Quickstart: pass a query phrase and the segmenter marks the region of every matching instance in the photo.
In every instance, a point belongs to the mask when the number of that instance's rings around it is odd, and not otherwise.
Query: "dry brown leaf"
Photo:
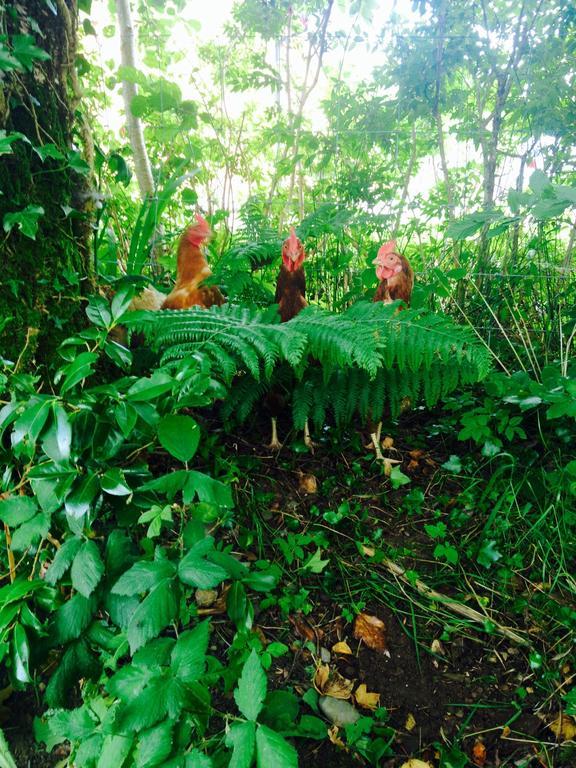
[[[310,494],[316,494],[318,489],[317,478],[313,474],[309,473],[305,474],[306,473],[299,472],[299,485],[298,489],[301,493]]]
[[[365,555],[369,557],[373,557],[375,554],[375,550],[374,548],[363,545],[362,546],[362,550]]]
[[[330,669],[328,665],[321,664],[317,667],[313,681],[314,686],[320,694],[339,699],[348,699],[351,697],[354,681],[343,677],[338,671]]]
[[[313,641],[317,639],[317,634],[315,630],[308,624],[304,620],[296,618],[290,616],[289,620],[292,624],[297,634],[307,640]]]
[[[432,653],[439,655],[445,655],[445,651],[443,645],[439,639],[436,638],[432,641],[430,649]]]
[[[331,742],[338,747],[348,752],[348,749],[338,734],[339,730],[338,726],[335,725],[328,729],[328,737]]]
[[[201,607],[211,607],[216,601],[218,597],[218,591],[211,589],[197,589],[195,593],[195,600],[197,605]]]
[[[560,715],[557,719],[548,725],[559,741],[563,742],[575,739],[576,735],[576,723],[572,717],[565,715]]]
[[[374,710],[378,708],[380,701],[380,693],[368,692],[365,684],[360,684],[354,693],[354,698],[357,704],[362,707],[367,709]]]
[[[416,720],[413,714],[410,712],[407,716],[406,721],[404,726],[406,731],[410,732],[415,728],[416,724]]]
[[[474,745],[472,752],[472,758],[475,765],[481,768],[485,765],[487,756],[487,752],[485,744],[481,741],[477,740]]]
[[[354,637],[363,641],[369,648],[383,654],[390,655],[387,649],[386,638],[386,630],[384,622],[377,617],[363,613],[359,613],[356,617],[354,625]]]
[[[345,641],[341,641],[333,645],[331,649],[333,653],[337,653],[341,654],[352,655],[353,653],[349,645]]]
[[[391,449],[394,444],[394,440],[391,436],[387,436],[383,439],[382,444],[382,448],[386,450],[387,449]]]
[[[427,761],[423,761],[415,758],[411,758],[411,759],[404,763],[399,768],[432,768],[432,764]]]
[[[502,730],[501,738],[507,738],[510,736],[511,732],[511,728],[508,726],[504,726]]]

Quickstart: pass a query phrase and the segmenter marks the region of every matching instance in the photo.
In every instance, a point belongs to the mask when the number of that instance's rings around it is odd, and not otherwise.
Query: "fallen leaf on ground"
[[[432,768],[432,763],[413,758],[406,762],[401,765],[400,768]]]
[[[359,613],[356,617],[354,625],[354,637],[363,641],[371,649],[390,656],[386,642],[386,630],[384,622],[375,616]]]
[[[443,646],[440,640],[435,638],[432,642],[431,645],[431,652],[435,654],[442,655],[446,654]]]
[[[549,729],[553,732],[559,741],[563,742],[573,740],[576,736],[576,723],[572,717],[565,715],[560,715],[557,719],[548,725]]]
[[[334,725],[333,727],[328,729],[328,737],[331,742],[336,746],[345,751],[349,751],[345,744],[339,736],[339,731],[338,726]]]
[[[378,708],[380,701],[380,693],[368,692],[365,684],[361,684],[354,693],[354,698],[358,705],[367,709],[374,710]]]
[[[410,732],[415,728],[416,724],[416,720],[413,714],[412,713],[408,713],[405,724],[405,729],[409,732]]]
[[[387,436],[383,439],[382,444],[382,448],[386,450],[387,449],[391,449],[394,444],[394,440],[391,436]]]
[[[304,620],[296,618],[290,616],[289,620],[292,624],[297,634],[306,639],[307,640],[316,640],[317,634],[315,630],[308,624]]]
[[[299,485],[298,489],[301,493],[310,494],[316,494],[318,489],[317,478],[313,474],[307,473],[307,474],[300,472],[299,475]]]
[[[347,699],[351,697],[354,681],[343,677],[338,671],[330,669],[328,665],[322,664],[317,667],[313,681],[314,686],[319,693],[337,699]]]
[[[349,655],[352,655],[353,653],[349,645],[345,641],[341,641],[333,645],[331,649],[333,653],[337,653]]]
[[[472,756],[474,764],[480,768],[483,768],[486,762],[487,752],[485,744],[481,741],[477,740],[474,745],[472,752]]]
[[[362,551],[365,555],[369,557],[373,557],[375,554],[375,550],[374,548],[363,545],[362,546]]]

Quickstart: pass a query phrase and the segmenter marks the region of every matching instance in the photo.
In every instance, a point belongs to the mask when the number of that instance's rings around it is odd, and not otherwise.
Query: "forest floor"
[[[368,743],[377,737],[384,744],[378,766],[398,768],[412,757],[422,760],[411,765],[447,768],[514,766],[518,768],[574,768],[576,756],[569,718],[560,721],[562,685],[539,676],[535,658],[553,657],[561,679],[571,679],[570,657],[554,657],[554,640],[530,606],[536,586],[520,577],[512,581],[514,595],[500,593],[497,574],[485,580],[481,566],[472,568],[466,553],[476,551],[483,521],[474,519],[475,510],[468,492],[470,480],[447,471],[455,444],[423,427],[419,414],[403,420],[387,450],[407,478],[395,488],[364,446],[360,433],[339,444],[326,432],[312,455],[296,441],[273,453],[261,446],[266,427],[263,420],[248,430],[219,435],[216,468],[235,478],[237,507],[230,521],[214,534],[243,559],[253,561],[264,558],[279,565],[284,573],[278,589],[269,595],[256,595],[254,627],[264,645],[281,643],[287,650],[271,662],[268,687],[292,691],[305,698],[300,710],[316,714],[318,695],[343,690],[363,719],[353,726],[329,728],[329,740],[297,739],[301,768],[375,765],[366,756]],[[41,753],[31,740],[31,719],[36,706],[28,697],[14,696],[4,727],[19,768],[54,766],[64,755]],[[204,612],[213,618],[212,652],[225,662],[236,629],[227,616],[222,594]],[[376,639],[357,626],[358,612],[375,628]],[[379,696],[362,698],[362,691]]]

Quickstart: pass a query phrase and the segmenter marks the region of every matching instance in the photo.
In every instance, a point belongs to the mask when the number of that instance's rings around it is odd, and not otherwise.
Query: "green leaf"
[[[139,768],[150,768],[161,765],[169,755],[172,749],[172,734],[173,726],[170,721],[166,721],[146,731],[141,734],[138,743],[135,753],[135,765]]]
[[[50,54],[35,45],[34,37],[27,35],[13,35],[11,40],[14,57],[20,62],[25,69],[32,71],[35,61],[44,61],[52,59]]]
[[[541,195],[543,191],[549,188],[553,188],[551,182],[543,171],[536,169],[531,175],[529,181],[529,186],[536,194]]]
[[[163,394],[171,390],[173,385],[173,379],[168,374],[160,372],[154,372],[150,378],[140,378],[132,385],[126,394],[126,399],[136,402],[154,400]]]
[[[233,752],[228,768],[248,768],[252,765],[255,748],[255,722],[236,722],[230,728],[226,736],[226,746],[233,748]]]
[[[29,205],[19,212],[5,213],[3,220],[3,227],[5,232],[10,233],[16,225],[23,235],[31,239],[35,240],[40,218],[44,215],[45,211],[41,206]]]
[[[90,511],[91,506],[100,489],[100,484],[97,475],[90,472],[84,477],[79,478],[75,483],[64,501],[67,515],[74,519],[79,520]]]
[[[205,668],[210,628],[210,621],[204,621],[192,630],[184,632],[180,635],[172,652],[171,661],[171,669],[174,676],[184,683],[196,682],[203,673]]]
[[[122,768],[126,759],[130,753],[134,740],[134,736],[114,735],[107,735],[104,739],[100,756],[95,768]]]
[[[112,315],[107,301],[101,296],[93,295],[89,297],[89,302],[86,308],[86,314],[91,321],[96,327],[107,330],[112,325]]]
[[[111,589],[111,593],[122,595],[132,595],[144,593],[155,587],[166,579],[174,576],[175,572],[175,567],[169,560],[157,560],[153,562],[137,562],[121,576]]]
[[[496,541],[492,540],[488,541],[484,540],[478,552],[477,561],[486,568],[490,568],[495,563],[502,558],[502,553],[497,550],[496,545]]]
[[[11,496],[6,499],[0,501],[0,519],[7,525],[11,527],[19,526],[34,517],[38,509],[37,503],[33,498],[25,496]]]
[[[193,749],[186,757],[185,761],[184,768],[213,768],[213,763],[210,757],[204,754],[197,749]]]
[[[115,408],[115,418],[117,423],[121,430],[124,437],[128,437],[131,433],[137,421],[138,417],[137,411],[135,409],[131,404],[125,401],[120,401]]]
[[[196,421],[190,416],[172,414],[162,418],[158,426],[158,437],[161,444],[172,456],[184,462],[190,461],[195,454],[200,440],[200,428]]]
[[[27,143],[30,143],[28,139],[24,134],[17,132],[13,132],[7,133],[6,130],[0,130],[0,156],[12,153],[12,143],[18,140],[21,140]],[[0,72],[2,69],[2,51],[3,47],[0,41]]]
[[[54,746],[67,740],[71,742],[87,740],[93,734],[96,726],[95,720],[87,708],[82,707],[72,710],[58,710],[49,714],[44,719],[35,718],[34,729],[37,740],[45,743],[48,750],[52,750]]]
[[[288,731],[295,727],[299,712],[299,702],[297,697],[289,691],[283,690],[276,690],[269,693],[266,697],[263,710],[260,716],[262,723],[272,728],[277,731]],[[269,645],[265,650],[269,653]]]
[[[37,545],[41,539],[46,537],[49,533],[51,520],[48,514],[41,512],[17,528],[12,537],[12,549],[16,552],[20,552]]]
[[[240,630],[244,625],[248,614],[248,601],[244,585],[239,581],[234,581],[226,595],[226,605],[228,616]]]
[[[0,610],[13,603],[17,602],[30,593],[41,589],[43,585],[43,581],[39,580],[17,579],[17,580],[0,588]]]
[[[183,499],[185,503],[190,503],[196,494],[201,501],[206,501],[227,509],[232,508],[234,504],[231,487],[201,472],[190,470],[186,473],[186,482],[183,491]]]
[[[66,540],[58,550],[44,577],[47,583],[54,585],[61,579],[64,574],[70,567],[76,555],[82,544],[82,540],[78,537],[74,537]]]
[[[441,466],[449,472],[456,474],[459,474],[462,470],[462,465],[460,457],[458,455],[452,454],[446,462],[444,462]]]
[[[321,551],[319,546],[316,551],[307,561],[302,567],[302,570],[307,570],[313,573],[322,573],[322,572],[330,562],[329,559],[323,560],[321,558]]]
[[[100,482],[102,490],[107,493],[114,496],[126,496],[131,494],[132,490],[126,482],[125,480],[123,471],[118,468],[111,468],[101,476]]]
[[[26,410],[15,422],[12,440],[14,446],[27,434],[34,443],[37,440],[43,429],[49,415],[51,408],[51,402],[46,399],[42,399],[29,406]]]
[[[208,589],[218,585],[228,577],[227,571],[215,563],[210,562],[205,559],[205,555],[213,548],[213,539],[207,536],[191,549],[180,562],[178,566],[178,575],[181,581],[187,584],[203,589]]]
[[[238,682],[238,686],[234,692],[234,697],[237,705],[241,713],[249,720],[256,721],[258,715],[261,711],[266,694],[267,684],[266,677],[257,654],[254,648],[244,665],[244,666]],[[274,765],[272,761],[269,765]]]
[[[44,435],[42,444],[44,451],[51,459],[57,463],[67,461],[70,457],[70,452],[72,437],[72,428],[67,413],[59,404],[55,403],[53,406],[53,418],[52,423],[46,431]]]
[[[59,644],[64,644],[76,639],[86,630],[90,623],[97,606],[97,604],[93,597],[87,599],[82,594],[75,594],[61,607],[59,608],[54,617],[53,627],[54,641]]]
[[[65,159],[62,153],[57,147],[54,143],[49,143],[41,146],[33,146],[34,152],[39,156],[42,161],[44,161],[48,158],[59,160]]]
[[[127,629],[127,636],[132,653],[155,637],[170,624],[176,620],[178,614],[179,600],[179,591],[176,587],[176,582],[172,579],[166,579],[156,586],[140,604],[133,614]]]
[[[91,375],[94,371],[93,367],[98,359],[98,354],[91,352],[82,352],[68,365],[62,367],[55,378],[56,383],[64,376],[64,380],[60,388],[60,392],[64,394],[74,387],[78,383],[83,381]]]
[[[80,548],[73,562],[71,570],[72,584],[75,589],[82,595],[87,598],[92,594],[98,585],[104,573],[104,565],[98,548],[94,541],[88,540]]]
[[[298,758],[296,750],[279,734],[264,725],[258,727],[256,734],[257,768],[269,768],[274,765],[274,768],[298,768]]]
[[[29,643],[25,629],[20,623],[16,623],[14,627],[11,643],[12,673],[16,681],[21,684],[24,684],[32,682],[29,669],[30,651]]]
[[[87,642],[80,640],[69,645],[60,658],[56,669],[51,675],[46,690],[46,700],[50,707],[66,706],[70,702],[71,692],[81,679],[97,679],[101,671],[101,665],[90,651]]]

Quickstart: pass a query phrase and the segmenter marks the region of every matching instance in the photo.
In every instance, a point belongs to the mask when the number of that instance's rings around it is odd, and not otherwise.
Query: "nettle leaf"
[[[104,573],[104,565],[98,548],[94,541],[88,540],[81,547],[75,557],[71,569],[72,585],[78,592],[88,598],[97,587]]]
[[[64,605],[59,608],[54,617],[53,624],[53,635],[55,643],[64,644],[79,638],[89,625],[96,609],[97,603],[93,597],[87,598],[78,593],[72,596]]]
[[[3,227],[5,232],[10,233],[15,226],[28,238],[35,240],[39,224],[39,219],[43,216],[45,212],[43,207],[34,205],[29,205],[20,212],[5,213],[3,220]]]
[[[46,700],[50,707],[66,706],[69,702],[71,689],[82,679],[96,679],[101,671],[101,665],[89,649],[88,645],[83,639],[68,646],[63,654],[55,671],[51,676],[46,689]]]
[[[184,415],[171,414],[162,418],[158,425],[158,437],[161,444],[172,456],[184,462],[190,461],[196,453],[200,438],[200,427],[192,417]]]
[[[166,579],[156,586],[140,604],[133,614],[127,629],[127,636],[132,653],[155,637],[177,618],[179,605],[179,590],[176,586],[177,582],[173,579]]]
[[[72,741],[83,741],[92,736],[96,727],[95,718],[85,706],[71,710],[58,710],[41,719],[36,717],[34,724],[34,729],[37,740],[45,743],[48,750],[52,750],[54,746],[67,740]]]
[[[137,562],[119,578],[112,588],[110,592],[121,595],[130,595],[141,594],[153,588],[166,579],[174,576],[175,572],[175,567],[169,560],[159,560],[151,562]]]
[[[174,676],[184,683],[196,682],[201,676],[205,669],[210,627],[209,621],[204,621],[192,630],[184,632],[180,635],[172,652],[171,661],[171,669]]]
[[[128,736],[115,734],[113,735],[107,735],[104,739],[96,767],[97,768],[122,768],[124,762],[130,753],[134,742],[134,736]]]
[[[148,768],[148,766],[158,766],[168,757],[172,749],[172,740],[173,724],[169,720],[141,734],[135,753],[135,765],[139,768]]]
[[[12,549],[16,552],[20,552],[37,545],[41,539],[45,538],[48,534],[50,529],[51,517],[46,512],[41,512],[17,528],[12,537]]]
[[[0,519],[7,525],[11,527],[15,527],[24,523],[34,517],[38,509],[35,499],[25,496],[12,496],[0,501]]]
[[[233,752],[228,768],[249,768],[252,764],[254,755],[256,740],[256,727],[254,722],[239,722],[232,724],[226,736],[226,746],[233,748]]]
[[[218,565],[205,559],[205,555],[213,549],[213,541],[212,537],[206,537],[192,548],[179,563],[178,568],[178,577],[185,583],[203,589],[208,589],[216,586],[226,579],[228,575],[227,571]]]
[[[255,721],[262,708],[266,694],[267,684],[266,676],[262,667],[256,651],[253,649],[244,666],[238,682],[238,686],[234,692],[234,697],[237,705],[241,713],[249,720]],[[268,765],[275,765],[271,761]]]
[[[184,768],[213,768],[213,763],[210,757],[196,749],[194,749],[186,756]]]
[[[57,583],[71,566],[76,555],[82,544],[82,540],[78,537],[74,537],[66,540],[58,550],[44,577],[46,582],[53,585]]]
[[[265,726],[262,725],[258,727],[256,734],[256,746],[257,768],[269,768],[274,765],[274,768],[298,768],[298,756],[294,747],[290,744],[278,733]]]

